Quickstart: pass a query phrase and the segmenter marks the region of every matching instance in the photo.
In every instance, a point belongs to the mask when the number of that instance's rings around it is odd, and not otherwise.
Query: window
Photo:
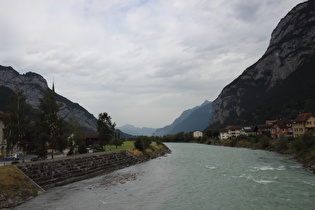
[[[307,125],[312,125],[312,122],[311,121],[307,121]]]

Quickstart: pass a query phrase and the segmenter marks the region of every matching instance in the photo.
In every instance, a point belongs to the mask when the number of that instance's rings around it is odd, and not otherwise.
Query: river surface
[[[172,150],[172,154],[119,170],[109,174],[59,187],[50,189],[45,193],[15,208],[16,209],[119,209],[242,209],[286,209],[315,209],[315,175],[305,170],[302,166],[290,157],[267,151],[244,149],[197,144],[169,143],[166,145]],[[114,181],[118,175],[128,177],[132,176],[137,178]]]

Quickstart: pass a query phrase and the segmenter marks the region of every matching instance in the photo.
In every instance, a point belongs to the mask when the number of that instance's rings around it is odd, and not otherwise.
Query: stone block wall
[[[112,153],[107,153],[98,155],[94,155],[75,157],[71,157],[64,159],[49,160],[44,161],[17,165],[18,168],[22,171],[30,178],[40,186],[44,189],[48,189],[52,187],[64,185],[70,183],[103,174],[111,172],[115,170],[133,165],[141,161],[134,156],[130,153],[123,150],[123,151]]]

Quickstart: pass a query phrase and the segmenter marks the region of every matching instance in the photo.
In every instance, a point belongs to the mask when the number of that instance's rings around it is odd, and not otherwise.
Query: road
[[[26,162],[30,162],[32,158],[37,157],[37,155],[33,154],[26,154],[24,158],[25,163]],[[0,160],[0,167],[6,165],[11,165],[12,161],[4,161],[2,157]],[[64,151],[63,154],[54,155],[54,159],[67,156],[68,155],[66,155],[68,151]],[[51,159],[51,155],[52,154],[48,155],[47,159]],[[20,162],[22,162],[22,156],[19,161]]]

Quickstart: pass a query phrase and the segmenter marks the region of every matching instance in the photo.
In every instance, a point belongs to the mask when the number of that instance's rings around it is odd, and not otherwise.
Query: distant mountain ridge
[[[315,112],[315,45],[315,0],[309,0],[294,7],[279,23],[272,33],[270,43],[265,53],[256,63],[249,67],[237,78],[223,89],[219,96],[213,102],[212,116],[208,126],[210,128],[222,128],[228,125],[247,125],[264,123],[265,119],[276,119],[282,117],[293,119],[301,112]]]
[[[21,75],[15,70],[11,67],[0,66],[0,95],[1,93],[0,102],[0,110],[5,110],[5,106],[7,106],[10,102],[10,95],[16,86],[21,89],[26,97],[26,102],[31,108],[31,113],[34,114],[38,109],[39,102],[39,98],[42,98],[44,93],[48,89],[47,81],[40,75],[36,73],[31,72]],[[90,113],[84,108],[77,103],[74,103],[66,98],[56,93],[56,101],[63,104],[63,107],[61,108],[59,113],[61,117],[65,119],[65,121],[69,121],[69,119],[73,117],[88,131],[96,131],[96,123],[97,119]]]
[[[116,128],[124,132],[125,133],[127,133],[131,135],[140,136],[150,136],[154,135],[156,129],[154,128],[149,128],[145,127],[139,128],[129,124],[126,124],[126,125],[119,127]]]
[[[176,119],[175,119],[173,123],[162,128],[156,130],[155,133],[156,136],[162,136],[170,134],[175,134],[179,132],[187,132],[197,130],[204,130],[207,126],[211,118],[212,102],[210,102],[206,100],[204,103],[191,109],[186,110]]]
[[[147,136],[162,136],[171,134],[175,134],[182,131],[187,132],[197,130],[204,130],[208,124],[211,117],[212,102],[206,100],[204,103],[191,109],[186,110],[182,112],[182,113],[179,117],[175,119],[173,123],[162,128],[154,129],[156,128],[146,128],[148,127],[139,128],[129,124],[116,128],[124,132],[129,134],[138,136],[142,135]]]

